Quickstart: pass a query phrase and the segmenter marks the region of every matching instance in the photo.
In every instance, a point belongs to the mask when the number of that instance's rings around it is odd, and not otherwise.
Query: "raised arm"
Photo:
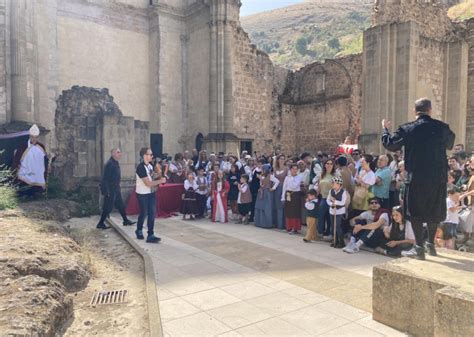
[[[405,145],[406,139],[406,135],[405,131],[401,128],[399,128],[393,133],[395,134],[390,134],[388,128],[384,128],[382,136],[382,144],[384,147],[386,149],[393,152],[399,150],[401,150],[404,145]]]

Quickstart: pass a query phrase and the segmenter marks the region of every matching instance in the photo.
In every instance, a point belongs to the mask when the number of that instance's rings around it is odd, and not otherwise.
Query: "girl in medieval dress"
[[[285,163],[286,160],[285,155],[280,154],[275,158],[274,169],[274,176],[279,180],[279,184],[274,187],[275,191],[273,195],[273,207],[274,213],[273,220],[276,227],[281,230],[286,230],[285,226],[284,205],[281,201],[281,198],[284,180],[288,175],[289,170]]]
[[[228,195],[228,199],[231,207],[232,215],[231,220],[237,220],[238,218],[238,209],[237,204],[238,196],[239,192],[238,185],[240,181],[240,172],[238,167],[236,164],[232,164],[230,171],[227,178],[228,181],[230,186],[230,190]]]
[[[286,228],[289,234],[294,234],[298,233],[301,229],[301,197],[302,199],[301,190],[301,176],[298,175],[298,168],[297,164],[292,164],[290,167],[290,175],[285,178],[283,185],[282,193],[281,198],[281,202],[284,203],[284,207]]]
[[[220,222],[224,223],[228,221],[227,200],[228,193],[230,189],[230,186],[228,182],[224,177],[223,171],[219,170],[216,178],[213,182],[211,187],[212,211],[212,222]]]
[[[278,186],[280,182],[275,176],[271,174],[271,168],[270,164],[264,164],[263,167],[262,173],[260,176],[260,187],[258,191],[257,196],[255,207],[255,226],[265,228],[273,228],[273,194],[275,190]]]
[[[195,215],[199,214],[197,205],[196,192],[199,188],[199,187],[194,177],[194,175],[192,172],[187,174],[187,178],[184,183],[184,187],[185,191],[183,197],[181,208],[181,212],[183,215],[183,220],[186,220],[186,215],[190,215],[189,220],[193,220]]]

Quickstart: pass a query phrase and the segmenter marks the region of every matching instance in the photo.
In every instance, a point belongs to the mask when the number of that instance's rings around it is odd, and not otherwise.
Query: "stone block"
[[[435,298],[436,307],[434,321],[434,336],[474,336],[474,294],[466,292],[459,291],[455,288],[447,287],[437,291]]]
[[[474,269],[474,255],[454,251],[440,250],[438,257],[430,257],[425,261],[406,259],[399,259],[374,267],[373,276],[373,319],[414,336],[473,336],[474,322],[474,287],[472,280]]]

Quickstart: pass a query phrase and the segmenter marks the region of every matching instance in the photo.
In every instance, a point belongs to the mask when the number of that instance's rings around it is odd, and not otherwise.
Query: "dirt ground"
[[[77,205],[60,199],[22,204],[17,209],[0,212],[0,297],[0,335],[29,336],[33,335],[50,336],[149,336],[145,289],[143,260],[113,229],[102,231],[95,230],[98,217],[69,219]],[[93,307],[89,305],[94,292],[104,290],[128,290],[128,302],[122,304],[100,305]]]
[[[70,230],[73,237],[80,242],[89,260],[92,276],[86,289],[75,294],[74,301],[74,319],[63,336],[149,336],[145,289],[143,261],[129,245],[112,229],[101,231],[95,229],[98,217],[91,218],[74,218],[67,222],[65,226],[70,226]],[[101,290],[129,290],[128,302],[124,304],[100,305],[94,308],[89,306],[93,293]]]

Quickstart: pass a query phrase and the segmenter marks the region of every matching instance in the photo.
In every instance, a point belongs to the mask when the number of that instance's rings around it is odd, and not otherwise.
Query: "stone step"
[[[373,318],[377,321],[414,336],[474,336],[474,254],[443,249],[439,249],[437,257],[428,256],[426,261],[404,258],[391,261],[373,268]]]

